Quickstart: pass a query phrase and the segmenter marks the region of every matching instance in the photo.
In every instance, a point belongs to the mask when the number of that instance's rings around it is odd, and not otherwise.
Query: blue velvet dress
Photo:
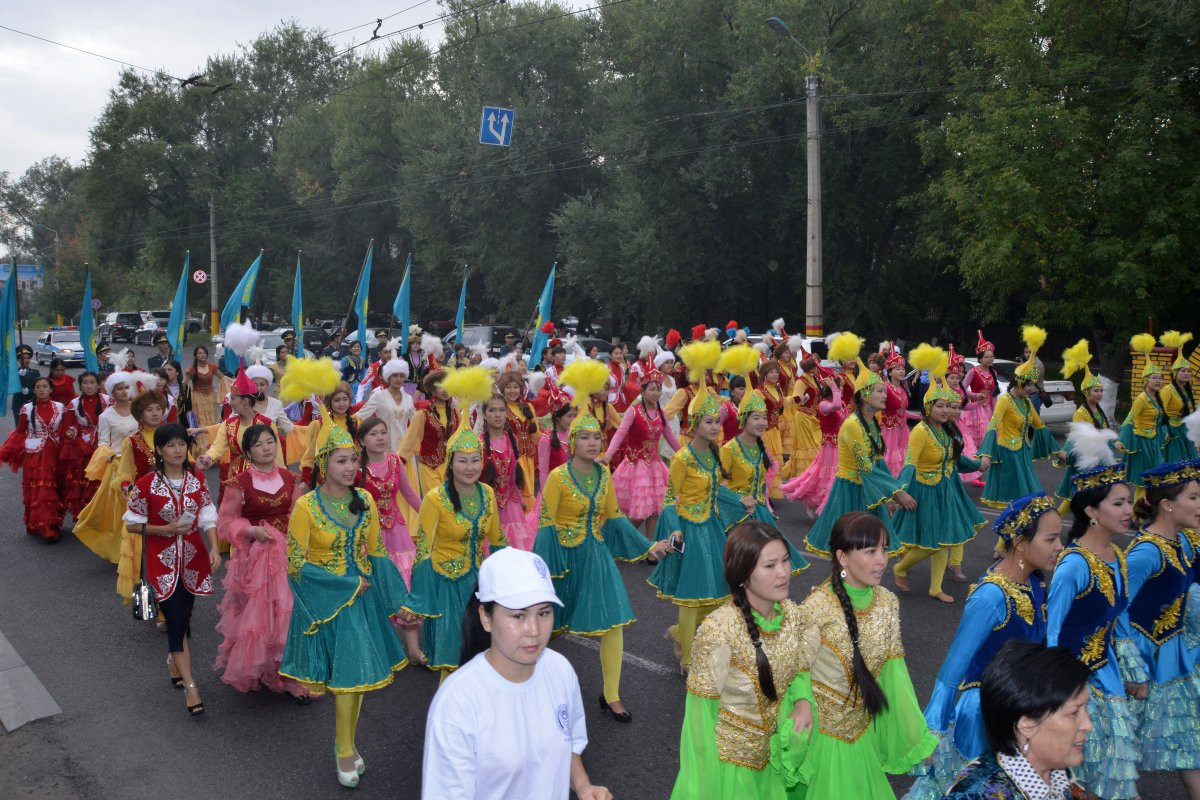
[[[1185,628],[1189,588],[1197,581],[1200,545],[1200,533],[1188,529],[1180,532],[1175,542],[1143,529],[1126,554],[1130,600],[1128,610],[1118,623],[1118,648],[1124,681],[1150,684],[1147,700],[1135,702],[1140,708],[1139,738],[1143,754],[1138,767],[1145,772],[1200,769],[1200,673],[1197,669],[1196,654],[1186,643]]]
[[[986,754],[989,750],[980,707],[980,683],[984,669],[1001,646],[1010,639],[1040,643],[1046,635],[1045,606],[1046,591],[1044,581],[1038,573],[1031,574],[1029,585],[1019,584],[990,571],[970,593],[952,643],[936,679],[933,692],[924,712],[928,727],[942,736],[931,765],[918,767],[916,771],[920,776],[905,796],[905,800],[920,800],[944,797],[949,787],[969,762]]]
[[[1139,797],[1136,786],[1140,756],[1135,709],[1127,696],[1113,643],[1115,625],[1129,603],[1127,570],[1124,555],[1115,547],[1116,561],[1106,562],[1076,542],[1071,542],[1061,554],[1047,594],[1047,645],[1068,647],[1091,671],[1090,686],[1093,692],[1087,708],[1094,727],[1085,744],[1083,764],[1074,771],[1081,783],[1090,791],[1108,800]]]

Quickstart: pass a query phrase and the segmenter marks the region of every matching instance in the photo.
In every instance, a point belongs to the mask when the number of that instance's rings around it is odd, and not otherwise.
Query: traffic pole
[[[821,140],[820,79],[819,75],[809,75],[805,78],[807,121],[807,262],[806,279],[806,309],[805,332],[807,337],[823,337],[822,254]]]
[[[215,209],[212,197],[210,195],[209,210],[210,238],[210,272],[209,276],[210,286],[211,308],[210,320],[211,335],[216,336],[219,332],[219,305],[216,242],[215,235]]]

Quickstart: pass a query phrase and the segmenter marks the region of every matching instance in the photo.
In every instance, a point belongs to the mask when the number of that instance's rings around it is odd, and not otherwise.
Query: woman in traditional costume
[[[16,427],[0,448],[0,461],[10,466],[14,473],[20,471],[22,475],[22,496],[26,534],[52,543],[60,539],[64,505],[60,490],[58,461],[63,431],[64,405],[51,399],[52,387],[51,378],[39,377],[33,383],[33,400],[21,406]]]

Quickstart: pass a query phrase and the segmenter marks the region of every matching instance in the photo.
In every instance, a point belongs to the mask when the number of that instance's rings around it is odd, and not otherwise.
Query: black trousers
[[[159,607],[166,619],[167,627],[168,648],[169,652],[182,652],[185,639],[190,638],[190,623],[194,602],[194,596],[182,584],[182,578],[171,596],[159,602]]]

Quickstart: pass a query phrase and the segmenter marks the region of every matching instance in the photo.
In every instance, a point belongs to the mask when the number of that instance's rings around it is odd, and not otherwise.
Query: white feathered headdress
[[[1100,466],[1108,466],[1116,463],[1116,457],[1110,445],[1117,439],[1117,433],[1108,429],[1098,429],[1089,422],[1072,422],[1068,442],[1071,447],[1077,471],[1083,471]]]
[[[249,325],[235,322],[230,324],[225,331],[224,340],[224,347],[240,357],[245,356],[250,347],[257,345],[261,338],[259,333]]]
[[[638,342],[637,349],[640,355],[644,356],[657,353],[659,349],[659,345],[656,339],[650,336],[642,336]]]

